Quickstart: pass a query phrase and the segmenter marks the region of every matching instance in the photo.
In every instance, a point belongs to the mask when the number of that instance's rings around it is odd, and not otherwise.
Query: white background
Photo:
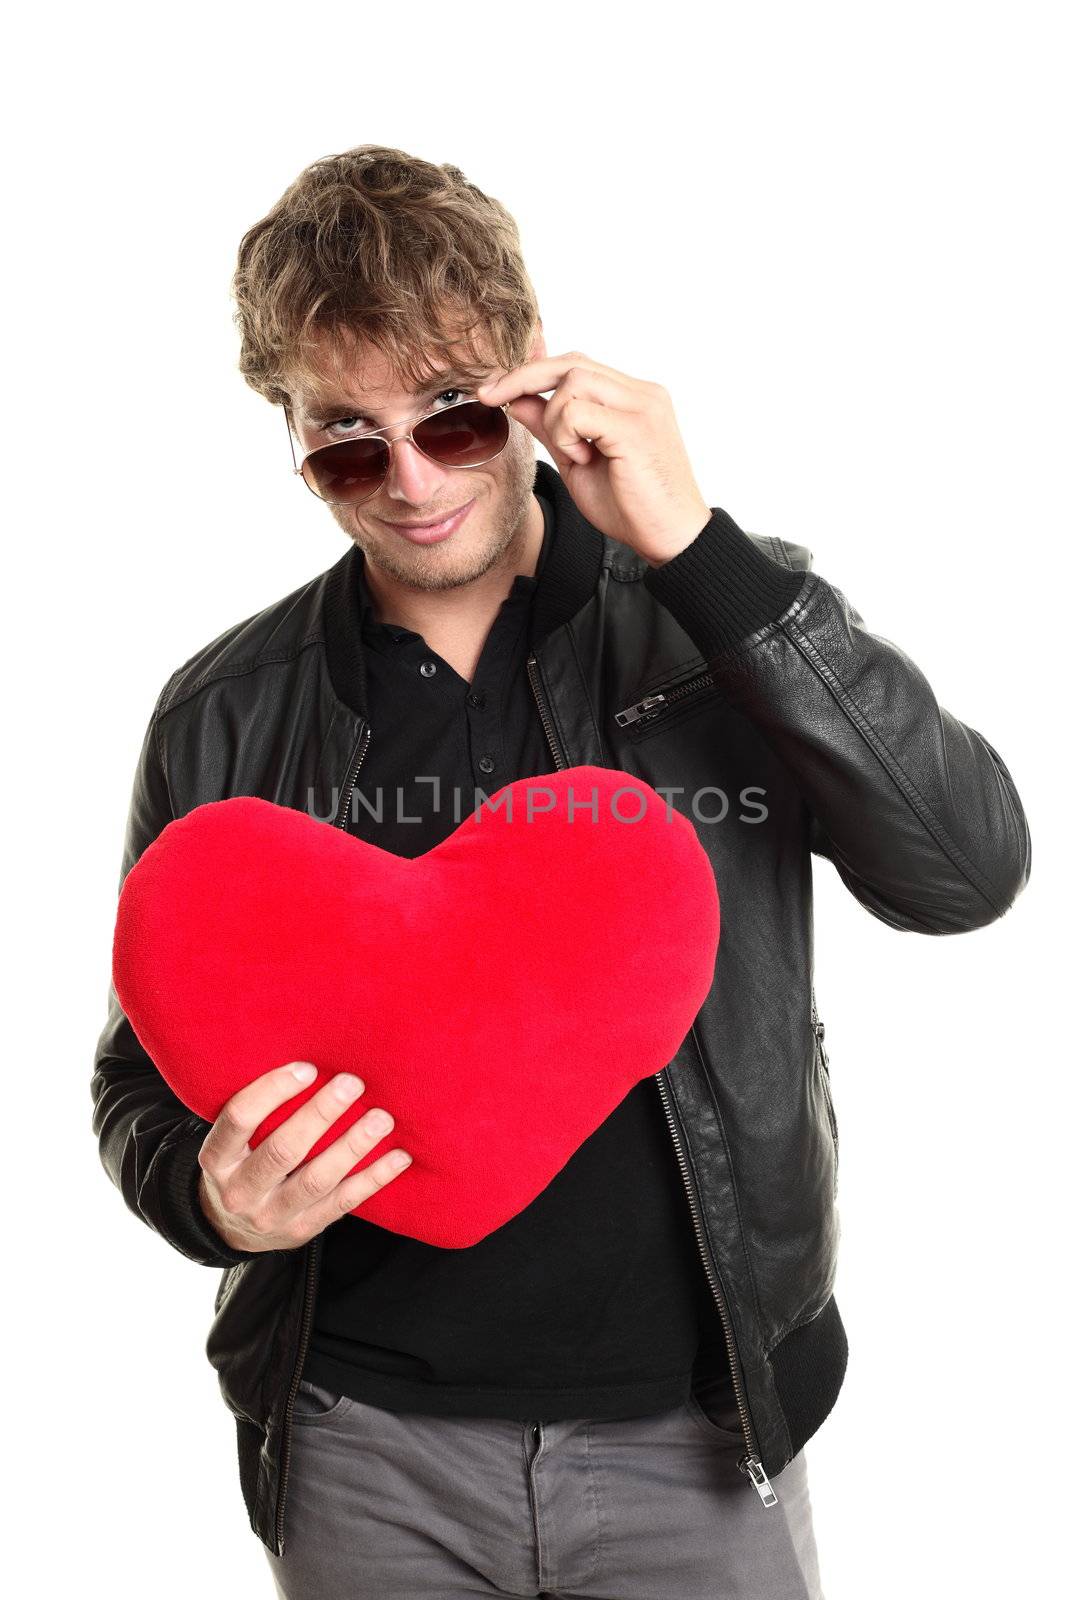
[[[990,738],[1016,778],[1034,834],[1034,879],[1005,920],[972,935],[936,938],[892,932],[853,901],[826,862],[817,862],[818,987],[841,1131],[842,1246],[837,1292],[852,1351],[839,1403],[806,1449],[827,1600],[1049,1593],[1059,1569],[1062,1473],[1063,983],[1059,946],[1064,540],[1063,50],[1052,5],[682,6],[385,8],[55,6],[16,30],[7,73],[6,574],[9,1052],[16,1117],[8,1123],[6,1465],[14,1472],[6,1563],[31,1562],[23,1594],[100,1586],[113,1598],[271,1593],[268,1569],[240,1502],[231,1420],[203,1352],[216,1281],[134,1220],[101,1170],[90,1126],[89,1071],[104,1012],[124,819],[140,737],[162,682],[202,644],[336,561],[345,536],[290,472],[282,416],[241,382],[228,291],[239,237],[311,159],[370,141],[456,164],[517,217],[552,353],[575,349],[669,388],[703,494],[749,529],[810,544],[817,569],[926,672],[943,706]]]

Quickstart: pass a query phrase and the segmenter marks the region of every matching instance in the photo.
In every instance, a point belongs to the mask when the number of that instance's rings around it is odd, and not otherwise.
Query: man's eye
[[[368,419],[356,415],[331,419],[318,425],[321,431],[345,437],[362,432],[373,432],[377,429]],[[472,391],[465,391],[456,386],[439,392],[434,401],[445,401],[445,409],[473,396]]]

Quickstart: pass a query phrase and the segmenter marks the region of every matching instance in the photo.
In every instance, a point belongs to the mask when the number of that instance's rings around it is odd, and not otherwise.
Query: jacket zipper
[[[735,1393],[747,1454],[737,1460],[738,1469],[749,1477],[764,1506],[770,1507],[778,1503],[777,1496],[759,1458],[751,1416],[740,1380],[740,1366],[736,1341],[722,1288],[713,1265],[709,1241],[703,1224],[686,1154],[680,1138],[668,1088],[662,1068],[655,1076],[681,1172],[703,1266],[724,1330],[732,1385]],[[532,653],[527,659],[527,667],[533,693],[557,767],[561,768],[565,765],[561,746],[552,724],[540,679],[536,655]],[[685,691],[699,680],[691,680],[690,685],[681,686],[675,693]],[[694,1033],[690,1029],[695,1047],[699,1048]],[[649,698],[661,701],[663,696]],[[625,714],[617,713],[616,721]]]
[[[351,771],[342,791],[341,810],[335,824],[342,831],[347,831],[347,818],[357,778],[370,738],[370,727],[366,723],[359,743]]]
[[[299,1347],[286,1407],[283,1428],[283,1453],[276,1518],[276,1539],[279,1555],[284,1554],[283,1522],[291,1453],[292,1414],[297,1390],[310,1336],[314,1288],[317,1277],[321,1234],[310,1242]]]
[[[751,1418],[739,1379],[739,1361],[735,1337],[727,1312],[723,1292],[712,1265],[709,1242],[700,1214],[695,1192],[662,1069],[655,1076],[668,1121],[672,1140],[679,1160],[702,1261],[724,1329],[731,1379],[737,1399],[747,1454],[738,1460],[738,1468],[747,1474],[765,1506],[772,1506],[778,1503],[776,1494],[758,1456]]]
[[[284,1553],[283,1523],[290,1465],[293,1408],[310,1337],[315,1288],[317,1280],[321,1242],[321,1234],[310,1241],[298,1351],[290,1386],[283,1423],[282,1461],[275,1524],[275,1533],[279,1556]],[[350,773],[343,787],[340,812],[333,824],[346,832],[348,813],[356,781],[370,738],[370,725],[365,725],[353,761]]]
[[[839,1135],[836,1114],[829,1085],[828,1058],[824,1045],[825,1025],[819,1017],[813,990],[812,995],[812,1026],[816,1044],[818,1069],[832,1134],[834,1150],[835,1197],[837,1193],[839,1165]]]
[[[715,681],[712,673],[706,671],[668,690],[650,694],[634,704],[615,713],[615,719],[619,726],[629,726],[635,723],[641,723],[658,716],[668,705]]]

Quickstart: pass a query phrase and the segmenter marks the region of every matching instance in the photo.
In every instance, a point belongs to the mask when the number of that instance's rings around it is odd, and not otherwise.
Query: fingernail
[[[310,1081],[316,1076],[317,1068],[313,1065],[309,1063],[303,1063],[292,1068],[292,1075],[297,1081],[305,1083]]]

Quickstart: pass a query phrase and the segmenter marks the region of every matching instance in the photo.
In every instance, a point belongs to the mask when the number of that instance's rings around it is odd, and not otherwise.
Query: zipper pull
[[[618,725],[626,726],[637,720],[655,706],[664,701],[665,697],[664,693],[657,693],[646,697],[633,705],[615,714],[615,719]]]
[[[745,1457],[739,1461],[740,1468],[746,1472],[765,1507],[771,1507],[778,1504],[778,1499],[759,1459],[754,1457]]]

